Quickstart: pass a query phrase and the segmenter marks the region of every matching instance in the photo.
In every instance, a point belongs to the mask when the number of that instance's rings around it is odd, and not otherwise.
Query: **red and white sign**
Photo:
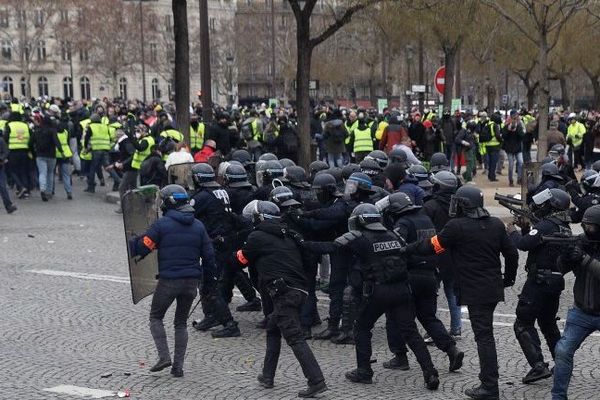
[[[436,89],[440,95],[444,95],[445,85],[445,66],[441,66],[436,72],[434,78],[434,85]]]

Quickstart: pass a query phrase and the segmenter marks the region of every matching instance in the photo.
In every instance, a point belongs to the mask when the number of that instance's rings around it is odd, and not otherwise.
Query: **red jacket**
[[[408,133],[406,129],[400,125],[394,124],[387,126],[384,130],[381,140],[379,144],[379,150],[383,150],[388,155],[395,145],[400,144],[403,140],[403,139],[408,137]]]
[[[207,163],[210,157],[215,153],[214,149],[210,147],[205,145],[201,150],[194,155],[194,161],[197,163]]]

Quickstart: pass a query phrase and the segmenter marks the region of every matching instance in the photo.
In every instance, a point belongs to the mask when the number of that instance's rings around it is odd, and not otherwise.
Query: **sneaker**
[[[434,342],[430,335],[427,333],[425,333],[424,337],[423,335],[424,342],[428,345],[434,345]]]
[[[42,201],[46,202],[48,201],[48,197],[45,192],[42,191],[41,193],[41,197]]]
[[[150,372],[157,372],[162,370],[172,365],[172,363],[170,359],[165,359],[163,360],[159,359],[159,360],[154,366],[150,368]]]
[[[17,210],[17,207],[13,204],[9,206],[6,210],[8,214],[11,214]]]
[[[399,353],[401,354],[397,354],[391,359],[383,363],[383,368],[388,369],[390,369],[406,371],[410,370],[410,368],[407,356],[405,354]]]
[[[305,398],[310,398],[314,397],[318,394],[322,393],[328,390],[328,388],[326,385],[325,381],[322,381],[318,383],[313,385],[307,385],[309,386],[305,389],[298,392],[298,397]]]
[[[237,307],[235,311],[242,312],[253,312],[260,311],[262,310],[261,301],[259,298],[256,298],[250,301],[249,301],[244,304]]]
[[[114,192],[118,191],[119,185],[120,184],[114,183],[112,187],[112,191]]]
[[[103,179],[101,180],[100,181],[100,186],[103,187],[106,185],[105,182],[105,180]]]
[[[212,337],[215,338],[220,338],[237,337],[241,336],[241,333],[238,327],[238,323],[235,321],[229,321],[222,329],[215,331],[211,332]]]
[[[461,328],[459,328],[450,331],[450,334],[455,341],[457,340],[461,340]]]
[[[484,387],[480,385],[469,389],[465,390],[465,395],[475,400],[499,400],[499,392],[498,388],[493,389],[489,389]]]
[[[204,317],[204,319],[200,320],[196,320],[192,322],[192,326],[197,330],[201,331],[205,331],[220,325],[220,323],[217,319],[210,315]]]
[[[347,379],[355,383],[370,384],[372,384],[372,372],[356,369],[354,370],[350,371],[345,374],[346,379]]]
[[[72,200],[73,198],[72,193],[67,193],[67,198],[68,200]]]
[[[274,380],[271,378],[266,378],[262,373],[257,376],[257,380],[262,387],[265,388],[270,389],[274,387]]]
[[[535,365],[527,374],[522,380],[523,384],[528,384],[533,383],[540,380],[548,378],[552,376],[552,371],[548,367],[547,363],[540,362]]]
[[[339,333],[338,323],[331,323],[331,321],[328,321],[328,327],[324,330],[318,333],[313,336],[313,339],[318,340],[328,340],[335,336],[337,336]]]
[[[182,369],[180,368],[171,368],[170,374],[174,377],[179,378],[183,377],[184,375],[184,373]]]
[[[456,346],[454,346],[448,350],[447,354],[449,358],[449,372],[453,372],[458,370],[462,367],[463,363],[464,356],[464,352],[458,350]]]

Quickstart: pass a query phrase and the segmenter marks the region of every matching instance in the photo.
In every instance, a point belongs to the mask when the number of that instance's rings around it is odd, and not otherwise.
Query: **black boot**
[[[357,369],[350,371],[345,374],[345,378],[355,383],[370,384],[374,383],[372,381],[373,371],[364,370],[364,369],[357,368]]]
[[[220,325],[220,323],[214,316],[210,315],[206,315],[203,320],[197,320],[193,321],[192,326],[197,330],[201,331],[205,331]]]
[[[304,375],[308,383],[308,388],[305,390],[298,393],[299,397],[312,397],[317,394],[327,390],[321,369],[311,349],[305,341],[302,341],[291,346],[293,352],[300,365]]]
[[[244,304],[237,307],[235,311],[242,312],[251,312],[260,311],[262,310],[261,301],[259,298],[254,298],[253,300],[249,301]]]
[[[324,330],[314,335],[313,334],[313,339],[318,340],[327,340],[339,334],[339,322],[340,321],[336,320],[335,321],[330,319],[328,322],[328,327]]]
[[[493,389],[486,388],[481,385],[480,386],[474,387],[470,389],[465,390],[465,395],[475,400],[499,400],[499,391],[497,388]]]
[[[463,363],[464,356],[464,352],[458,350],[456,346],[452,346],[447,352],[447,354],[449,358],[449,371],[452,372],[459,370],[462,367]]]
[[[172,365],[172,363],[170,359],[159,359],[159,360],[154,366],[150,368],[150,372],[157,372],[162,370]]]
[[[262,387],[269,389],[274,387],[274,381],[272,378],[268,378],[263,375],[264,374],[259,374],[257,377],[257,381],[259,382]]]
[[[298,392],[298,397],[305,398],[310,398],[314,397],[318,394],[322,393],[328,390],[328,388],[324,380],[316,384],[312,385],[309,384],[307,388]]]
[[[522,380],[523,384],[528,384],[533,383],[540,380],[548,378],[552,376],[552,372],[548,369],[548,363],[537,363],[527,374]]]
[[[172,368],[170,372],[170,373],[173,377],[180,378],[184,376],[184,373],[182,368]]]
[[[432,372],[426,375],[425,378],[425,387],[429,390],[430,390],[434,391],[438,389],[440,383],[439,380],[437,372]]]
[[[410,365],[409,367],[408,359],[405,353],[397,353],[392,359],[388,361],[383,363],[383,367],[387,369],[394,369],[399,370],[406,371],[410,370]]]
[[[348,331],[342,330],[338,335],[331,338],[331,342],[335,344],[355,344],[353,332],[352,331]]]
[[[242,335],[238,327],[238,323],[232,320],[227,322],[222,329],[212,332],[211,334],[213,338],[217,338],[238,337]]]

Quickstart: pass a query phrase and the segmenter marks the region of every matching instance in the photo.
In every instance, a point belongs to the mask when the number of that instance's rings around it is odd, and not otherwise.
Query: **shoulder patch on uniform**
[[[529,233],[529,235],[534,236],[538,234],[538,230],[536,229],[532,229]]]
[[[195,200],[193,199],[192,198],[189,202],[190,206],[192,206],[192,208],[195,204]]]

